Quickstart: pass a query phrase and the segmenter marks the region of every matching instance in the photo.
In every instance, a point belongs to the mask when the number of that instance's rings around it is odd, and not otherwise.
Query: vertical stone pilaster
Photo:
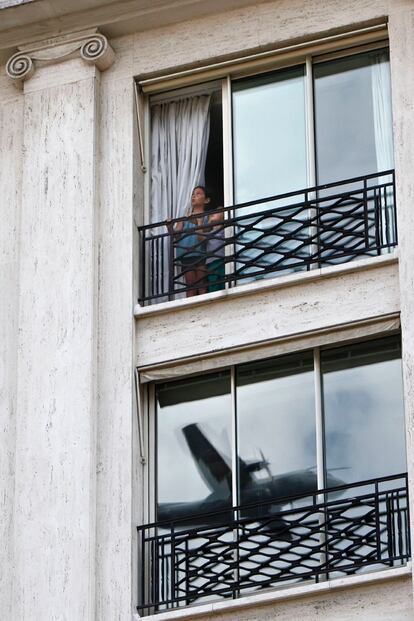
[[[100,216],[99,311],[98,315],[99,331],[97,447],[97,519],[96,532],[97,540],[96,573],[96,618],[100,621],[122,621],[131,619],[132,589],[131,566],[132,540],[132,414],[133,319],[132,312],[134,302],[132,290],[133,242],[133,146],[133,80],[129,77],[111,80],[103,75],[101,89],[100,164],[99,182]]]
[[[401,323],[403,350],[402,355],[403,363],[404,393],[406,420],[407,457],[409,484],[411,519],[411,534],[412,550],[414,550],[414,368],[414,156],[414,83],[412,79],[412,69],[414,65],[414,5],[408,0],[398,0],[393,7],[389,24],[394,130],[397,206],[399,246],[399,267],[400,289]]]
[[[22,164],[23,118],[23,97],[15,91],[12,85],[8,85],[5,78],[0,78],[0,159],[1,181],[0,216],[0,385],[0,542],[0,619],[12,619],[12,595],[13,537],[14,528],[13,522],[16,414],[17,386],[17,350],[19,295],[19,242]]]
[[[18,385],[16,443],[14,570],[14,619],[21,621],[45,620],[78,621],[95,619],[95,592],[94,588],[96,508],[96,333],[97,267],[96,234],[97,225],[96,180],[97,107],[99,87],[99,72],[75,58],[61,66],[45,67],[24,84],[24,151],[20,249],[20,293],[18,359]]]

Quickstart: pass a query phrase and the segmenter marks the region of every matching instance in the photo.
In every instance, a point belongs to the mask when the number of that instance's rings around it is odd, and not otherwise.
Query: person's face
[[[209,201],[209,200],[206,196],[204,190],[201,188],[195,188],[192,193],[191,200],[192,207],[204,207]]]

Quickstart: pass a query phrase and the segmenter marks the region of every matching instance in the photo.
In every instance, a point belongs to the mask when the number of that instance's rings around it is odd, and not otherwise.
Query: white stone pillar
[[[108,72],[102,76],[101,91],[101,106],[99,187],[100,203],[99,236],[100,240],[99,287],[99,334],[97,444],[97,520],[96,528],[97,544],[96,574],[96,619],[100,621],[129,621],[131,617],[132,595],[131,561],[132,547],[132,457],[133,341],[133,252],[133,114],[133,80],[130,73],[122,76]]]
[[[21,188],[23,119],[23,98],[4,77],[0,77],[0,159],[1,181],[0,214],[0,398],[0,584],[0,619],[12,619],[11,599],[12,587],[13,545],[13,513],[14,491],[16,403],[17,391],[17,358],[19,270],[19,239]]]
[[[414,367],[414,147],[414,83],[413,79],[414,63],[414,6],[411,0],[398,0],[393,6],[389,21],[390,53],[394,126],[394,137],[399,247],[399,267],[403,370],[406,423],[407,456],[411,518],[411,534],[412,550],[414,550]]]
[[[19,328],[17,371],[18,383],[16,430],[14,534],[14,602],[13,619],[24,621],[44,620],[79,621],[95,619],[96,440],[97,288],[97,247],[96,152],[98,121],[99,72],[94,64],[77,57],[59,64],[50,64],[50,49],[47,63],[24,82],[24,149],[20,247]],[[57,45],[56,59],[62,55]]]

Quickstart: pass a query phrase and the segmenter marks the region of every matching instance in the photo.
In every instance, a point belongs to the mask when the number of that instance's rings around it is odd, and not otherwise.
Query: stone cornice
[[[18,88],[22,88],[24,81],[29,79],[34,73],[38,66],[54,64],[79,56],[86,63],[95,65],[100,71],[104,71],[110,67],[114,61],[115,54],[106,37],[94,29],[83,31],[50,39],[31,45],[20,46],[19,51],[11,56],[6,65],[6,73]]]

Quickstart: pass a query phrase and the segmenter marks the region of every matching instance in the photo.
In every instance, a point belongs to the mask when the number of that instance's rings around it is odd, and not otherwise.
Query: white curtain
[[[393,142],[390,75],[388,54],[385,50],[372,55],[371,74],[375,146],[378,172],[393,169],[394,165],[393,156]],[[382,238],[383,243],[394,241],[396,233],[393,224],[393,194],[390,187],[382,193],[382,208],[381,212]],[[379,178],[380,183],[390,183],[392,178],[388,176]]]
[[[210,122],[209,110],[211,95],[199,95],[178,100],[156,104],[152,107],[151,144],[151,223],[162,222],[169,218],[175,218],[187,215],[191,207],[191,195],[193,187],[205,184],[205,166],[209,140]],[[151,230],[153,238],[147,258],[150,272],[147,282],[149,289],[146,293],[152,295],[159,295],[158,301],[181,297],[173,294],[174,289],[182,287],[184,283],[179,273],[174,274],[179,282],[173,283],[174,271],[171,260],[171,238],[167,236],[165,225]],[[160,295],[169,292],[168,296]]]
[[[209,110],[211,95],[200,95],[180,100],[156,104],[152,108],[151,191],[151,218],[152,222],[162,221],[168,218],[174,218],[183,216],[187,214],[191,205],[190,200],[193,187],[197,185],[204,185],[205,166],[209,137],[210,123]]]
[[[371,68],[374,126],[376,155],[378,172],[388,170],[393,168],[393,142],[392,125],[391,92],[390,73],[389,69],[388,56],[386,52],[379,52],[373,56]]]

